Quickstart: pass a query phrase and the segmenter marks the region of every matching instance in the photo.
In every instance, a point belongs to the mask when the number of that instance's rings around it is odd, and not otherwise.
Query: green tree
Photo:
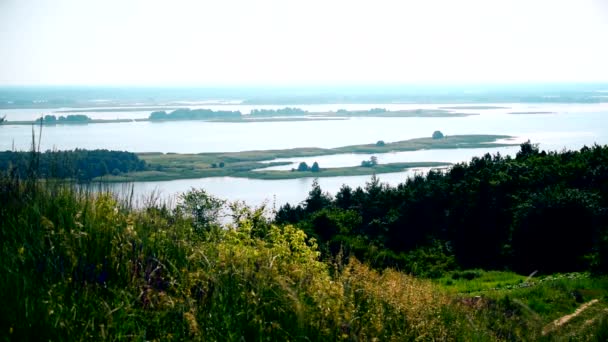
[[[311,169],[312,172],[318,172],[320,171],[319,164],[315,161],[312,166]]]
[[[298,167],[297,170],[300,171],[308,171],[309,169],[309,167],[306,162],[301,162]]]
[[[440,131],[435,131],[434,133],[433,131],[432,138],[435,139],[443,139],[444,137],[443,133]]]
[[[199,232],[208,230],[214,226],[219,226],[219,220],[226,202],[207,193],[205,190],[192,188],[191,190],[179,196],[176,210],[183,215],[191,218],[193,227]]]

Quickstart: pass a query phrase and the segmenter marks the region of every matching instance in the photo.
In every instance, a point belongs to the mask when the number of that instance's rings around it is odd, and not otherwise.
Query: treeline
[[[280,116],[303,115],[309,114],[309,112],[300,108],[289,107],[278,109],[252,109],[249,115],[244,115],[239,111],[216,111],[208,109],[187,109],[189,108],[178,109],[168,113],[165,111],[156,111],[151,113],[148,118],[151,121],[187,120],[227,119],[239,119],[245,117],[269,117]],[[380,114],[388,112],[385,108],[373,108],[369,110],[348,111],[344,109],[340,109],[335,113],[342,115],[367,115]]]
[[[89,150],[77,149],[65,151],[27,152],[16,152],[10,151],[0,152],[0,170],[7,170],[17,175],[21,178],[31,177],[33,172],[38,177],[46,178],[75,179],[79,181],[88,181],[95,178],[111,174],[116,175],[127,172],[142,171],[146,169],[146,163],[133,153],[120,151],[100,150]]]
[[[371,108],[373,109],[365,110],[359,110],[351,111],[344,109],[340,109],[335,112],[338,114],[376,114],[385,113],[388,111],[384,108]]]
[[[297,108],[285,107],[285,108],[273,110],[274,109],[255,109],[251,110],[250,115],[253,116],[266,116],[289,115],[304,115],[308,113],[308,112],[299,108]]]
[[[378,267],[392,266],[423,276],[440,276],[444,271],[460,268],[510,269],[528,274],[536,270],[544,273],[589,270],[608,271],[608,146],[583,147],[580,151],[546,152],[529,143],[522,144],[515,158],[487,154],[473,159],[468,163],[455,164],[449,171],[430,171],[426,177],[416,176],[395,187],[382,184],[374,177],[365,187],[353,188],[344,185],[334,198],[326,195],[316,183],[307,199],[299,205],[284,205],[275,215],[278,223],[294,223],[318,239],[326,256],[353,255]]]
[[[178,109],[168,113],[165,111],[158,111],[152,112],[149,116],[149,121],[181,120],[191,120],[214,119],[241,118],[242,115],[240,111],[215,111],[208,109],[192,109],[184,108],[182,109]]]
[[[74,115],[60,116],[58,117],[54,115],[47,115],[42,118],[37,119],[36,122],[38,123],[42,122],[44,124],[52,124],[75,123],[86,123],[91,121],[91,118],[85,115],[76,114]]]

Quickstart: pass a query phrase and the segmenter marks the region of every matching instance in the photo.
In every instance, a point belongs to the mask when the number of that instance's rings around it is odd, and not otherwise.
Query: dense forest
[[[534,145],[529,143],[522,144],[515,158],[487,154],[473,159],[467,163],[456,164],[447,171],[430,171],[426,177],[417,176],[396,187],[381,184],[375,176],[365,187],[353,189],[344,185],[334,198],[326,194],[316,183],[305,201],[297,205],[285,205],[276,213],[276,222],[295,224],[317,239],[326,256],[353,255],[379,268],[390,266],[424,276],[441,276],[443,272],[460,268],[508,269],[527,274],[537,271],[544,273],[589,270],[608,271],[608,146],[583,147],[580,151],[542,152]]]
[[[25,152],[18,152],[10,151],[0,152],[0,170],[7,170],[23,179],[32,176],[30,173],[35,172],[37,177],[66,179],[70,178],[80,181],[89,181],[95,178],[111,174],[116,175],[123,173],[135,171],[142,171],[146,169],[146,163],[134,153],[121,151],[76,149],[67,151]]]

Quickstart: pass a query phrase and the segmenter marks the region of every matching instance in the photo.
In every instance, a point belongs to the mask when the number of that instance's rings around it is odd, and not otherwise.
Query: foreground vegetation
[[[262,208],[250,209],[238,203],[226,203],[199,190],[193,190],[183,195],[173,209],[151,198],[143,208],[134,209],[128,195],[121,199],[106,193],[91,193],[51,181],[39,182],[33,169],[28,179],[22,180],[16,175],[0,174],[0,270],[3,275],[0,279],[0,340],[141,340],[152,341],[193,340],[197,341],[302,340],[324,341],[331,340],[475,340],[482,341],[575,338],[601,341],[608,332],[605,301],[608,293],[608,279],[581,274],[531,280],[507,272],[456,271],[434,281],[417,278],[394,269],[372,269],[351,255],[339,254],[332,258],[323,258],[315,240],[294,225],[272,223],[272,215]],[[560,326],[551,322],[573,312],[582,303],[596,299],[580,315]]]

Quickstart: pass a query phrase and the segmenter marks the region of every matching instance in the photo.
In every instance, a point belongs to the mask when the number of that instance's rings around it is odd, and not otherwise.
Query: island
[[[6,125],[29,125],[38,124],[43,125],[76,124],[117,123],[136,122],[154,122],[187,121],[232,122],[279,122],[302,121],[343,120],[355,117],[392,117],[397,118],[420,117],[464,117],[480,114],[472,113],[457,113],[444,109],[419,109],[397,110],[387,110],[383,108],[373,108],[369,110],[349,110],[341,109],[336,111],[310,112],[297,108],[286,107],[281,109],[253,109],[250,114],[244,114],[239,111],[179,108],[172,111],[160,110],[151,112],[147,118],[101,119],[93,119],[84,114],[71,114],[66,116],[46,115],[36,120],[14,121],[3,120]],[[108,112],[117,111],[117,109],[97,109],[90,111],[80,111],[83,112]],[[57,112],[60,113],[75,113],[75,110]]]
[[[517,146],[517,143],[497,143],[498,140],[514,138],[506,135],[457,135],[436,139],[430,137],[412,139],[401,141],[353,145],[334,148],[302,148],[216,153],[185,154],[169,153],[139,153],[138,157],[146,162],[146,170],[125,173],[118,175],[109,175],[96,179],[107,182],[153,181],[226,176],[259,179],[289,179],[311,177],[323,177],[368,175],[403,171],[410,168],[429,167],[443,167],[451,165],[446,162],[427,162],[376,164],[371,167],[360,165],[348,167],[332,168],[325,168],[320,164],[317,171],[262,170],[267,167],[292,164],[289,162],[272,162],[272,160],[283,158],[311,157],[349,153],[372,154],[429,149],[444,149],[492,147]]]

